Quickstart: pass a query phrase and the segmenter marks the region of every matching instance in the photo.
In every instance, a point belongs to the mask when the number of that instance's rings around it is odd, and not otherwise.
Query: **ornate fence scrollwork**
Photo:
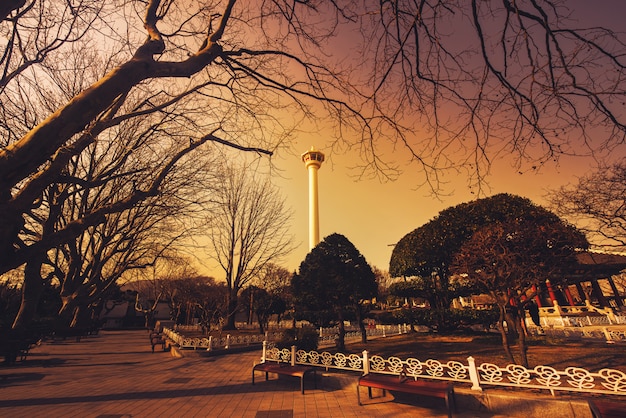
[[[598,375],[602,380],[601,385],[609,391],[624,394],[626,391],[626,374],[618,370],[605,368],[598,371]]]
[[[406,375],[415,378],[421,375],[423,371],[423,366],[422,362],[417,359],[413,358],[408,358],[405,362],[406,366],[405,371]]]
[[[479,375],[481,382],[493,384],[498,384],[504,381],[502,368],[501,370],[499,366],[489,363],[481,363],[477,368],[479,372]]]
[[[516,385],[520,385],[529,384],[531,381],[530,375],[530,371],[524,367],[519,365],[510,364],[505,368],[508,373],[507,377],[510,382]]]
[[[467,380],[469,377],[469,371],[467,366],[460,362],[456,361],[449,361],[446,366],[448,370],[447,374],[452,378],[459,381],[463,380]]]
[[[426,367],[426,371],[429,376],[434,377],[442,377],[444,374],[444,366],[440,361],[432,359],[428,359],[425,363]]]
[[[565,375],[569,378],[567,381],[568,384],[575,388],[582,389],[593,389],[595,386],[594,378],[590,372],[584,369],[576,367],[569,367],[565,369]],[[552,369],[552,373],[558,377],[558,371]]]

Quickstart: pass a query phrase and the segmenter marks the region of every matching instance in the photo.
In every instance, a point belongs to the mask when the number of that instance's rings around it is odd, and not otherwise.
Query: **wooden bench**
[[[268,380],[269,373],[273,373],[279,375],[291,376],[300,378],[301,392],[304,395],[304,377],[308,374],[313,374],[315,388],[317,388],[316,368],[302,365],[291,365],[290,363],[280,362],[265,361],[254,366],[252,370],[252,383],[254,386],[255,380],[255,372],[265,372],[265,380]]]
[[[591,410],[592,414],[594,418],[621,418],[626,417],[626,402],[610,401],[605,400],[601,399],[589,399],[588,404]]]
[[[32,344],[30,340],[25,339],[13,338],[8,338],[4,337],[0,342],[0,357],[3,357],[6,364],[13,364],[18,361],[25,361],[28,354],[30,348]]]
[[[357,391],[358,404],[362,405],[359,386],[367,387],[369,398],[372,399],[372,388],[383,389],[383,397],[386,390],[395,391],[444,399],[448,413],[448,417],[452,417],[452,412],[455,408],[454,403],[454,394],[452,383],[421,380],[416,380],[413,378],[402,375],[393,375],[374,373],[368,373],[358,378]]]
[[[160,333],[156,332],[151,332],[149,336],[153,354],[155,350],[155,346],[160,345],[161,345],[162,350],[165,351],[166,345],[166,341],[165,339]]]

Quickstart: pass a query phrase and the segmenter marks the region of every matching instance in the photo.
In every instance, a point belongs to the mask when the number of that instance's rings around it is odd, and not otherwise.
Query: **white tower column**
[[[318,192],[318,183],[317,172],[324,160],[324,154],[313,147],[310,150],[302,154],[302,159],[308,171],[309,187],[309,250],[313,249],[319,242],[319,215]]]

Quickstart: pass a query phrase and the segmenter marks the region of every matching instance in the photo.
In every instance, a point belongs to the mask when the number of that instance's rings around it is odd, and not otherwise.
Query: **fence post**
[[[476,367],[475,360],[472,356],[469,356],[467,360],[468,360],[468,366],[470,378],[472,385],[471,389],[474,390],[481,391],[482,393],[482,389],[480,386],[479,376],[478,371]]]
[[[320,340],[323,336],[323,329],[320,325],[319,332],[319,334]]]
[[[267,341],[263,341],[262,350],[261,364],[266,362],[266,355],[267,345]]]
[[[609,323],[611,326],[614,322],[617,323],[613,310],[610,307],[606,307],[605,310]]]
[[[208,344],[207,351],[211,351],[212,349],[212,336],[209,336],[208,339]]]
[[[382,331],[383,329],[382,336],[385,337],[386,337],[386,333],[385,332],[386,326],[384,325],[382,325]]]
[[[602,329],[606,339],[606,342],[610,344],[613,344],[614,342],[611,337],[610,333],[606,327],[603,327]]]
[[[293,345],[291,347],[291,366],[295,366],[295,359],[296,347],[297,346]]]
[[[365,350],[363,352],[363,371],[364,375],[367,375],[369,372],[369,359],[368,352],[369,351]]]
[[[227,334],[226,341],[225,349],[229,349],[230,344],[230,340],[231,336],[230,334]]]

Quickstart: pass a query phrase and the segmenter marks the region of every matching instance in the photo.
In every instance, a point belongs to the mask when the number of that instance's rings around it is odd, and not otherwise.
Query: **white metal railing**
[[[527,323],[527,329],[531,335],[545,335],[550,337],[563,338],[569,340],[586,340],[605,341],[610,344],[617,343],[626,343],[626,327],[622,326],[617,327],[613,326],[595,326],[589,327],[584,325],[578,326],[573,325],[562,327],[549,326],[544,328],[531,325]]]
[[[569,367],[564,370],[558,370],[549,366],[539,366],[529,369],[519,365],[510,364],[504,367],[489,363],[476,364],[474,357],[467,357],[467,364],[457,361],[441,362],[432,358],[422,362],[415,358],[402,359],[398,357],[385,358],[375,355],[370,357],[368,351],[363,351],[362,355],[298,350],[293,346],[291,350],[287,349],[270,348],[264,342],[261,362],[270,361],[290,362],[296,364],[365,373],[373,372],[396,375],[404,374],[410,378],[424,378],[442,380],[471,384],[473,390],[481,391],[485,386],[502,386],[511,388],[540,389],[548,390],[554,395],[556,391],[579,392],[618,395],[626,395],[626,373],[616,369],[603,368],[597,372],[591,372],[583,368]]]
[[[216,349],[228,349],[234,346],[243,346],[255,344],[260,344],[268,339],[273,340],[279,338],[281,333],[275,332],[262,334],[242,335],[233,335],[229,334],[219,337],[207,336],[209,337],[187,337],[174,330],[167,328],[163,328],[163,334],[170,340],[183,349],[191,349],[195,350],[202,349],[209,351]]]
[[[366,335],[369,337],[386,337],[386,336],[403,334],[407,333],[409,328],[405,323],[401,325],[377,325],[374,327],[366,327]],[[325,345],[334,344],[338,334],[338,327],[332,327],[330,328],[319,328],[319,335],[318,339],[320,347]],[[360,330],[356,329],[352,329],[345,332],[344,340],[347,342],[361,339],[362,335]]]
[[[190,325],[181,325],[177,324],[173,327],[176,331],[185,332],[201,332],[202,330],[202,326],[198,324]]]
[[[554,326],[559,327],[578,326],[576,327],[589,326],[616,325],[626,324],[626,316],[616,315],[612,317],[606,316],[591,315],[579,316],[572,316],[565,315],[561,316],[540,316],[540,324],[545,327]],[[526,322],[531,323],[529,317]]]
[[[186,337],[180,331],[197,332],[201,330],[197,325],[189,325],[185,326],[177,325],[174,330],[166,327],[163,328],[163,334],[169,339],[178,345],[181,349],[205,349],[210,352],[213,349],[228,349],[234,345],[239,346],[244,345],[259,344],[265,341],[275,341],[281,338],[282,331],[268,331],[264,334],[236,335],[232,335],[228,334],[220,337]],[[366,328],[368,337],[385,337],[388,335],[407,333],[408,329],[407,324],[402,325],[379,325],[373,328]],[[319,346],[334,345],[338,330],[335,326],[334,328],[319,328]],[[361,334],[360,330],[351,330],[346,333],[344,338],[346,342],[357,340],[361,338]]]

